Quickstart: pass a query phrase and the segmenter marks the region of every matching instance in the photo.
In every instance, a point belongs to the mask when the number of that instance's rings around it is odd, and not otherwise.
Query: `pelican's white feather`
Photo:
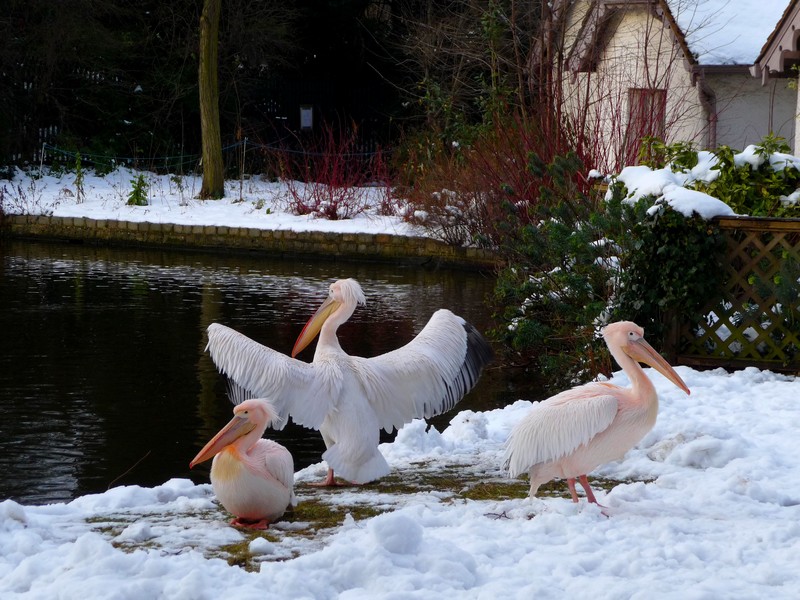
[[[565,391],[538,404],[515,426],[507,442],[505,464],[513,478],[527,471],[530,481],[529,495],[534,498],[540,485],[555,478],[566,478],[573,502],[579,502],[574,483],[580,481],[589,502],[597,502],[586,475],[601,464],[622,458],[655,425],[658,409],[658,398],[655,388],[638,362],[648,364],[689,395],[690,391],[682,379],[660,354],[645,341],[643,329],[633,322],[622,321],[607,325],[602,332],[609,351],[631,381],[632,387],[625,388],[606,383],[591,383]]]
[[[353,357],[353,366],[361,376],[367,397],[376,414],[381,428],[391,432],[393,427],[398,429],[415,418],[428,418],[445,412],[453,407],[476,383],[480,371],[468,357],[468,339],[470,327],[465,321],[448,310],[442,309],[436,312],[418,335],[406,345],[394,351],[369,359]]]
[[[243,390],[246,397],[267,398],[276,409],[277,417],[272,425],[279,430],[284,426],[290,413],[295,422],[307,427],[318,429],[332,407],[324,399],[336,397],[336,381],[320,377],[314,366],[291,358],[259,343],[228,327],[216,323],[209,325],[207,350],[217,368]]]
[[[295,502],[294,491],[294,464],[291,455],[286,448],[274,441],[265,439],[258,442],[264,446],[263,455],[264,466],[275,478],[280,483],[290,491],[290,504],[294,506]]]
[[[590,384],[581,388],[566,391],[534,405],[530,412],[514,427],[507,441],[505,459],[505,465],[511,477],[526,473],[534,465],[556,461],[572,453],[583,444],[587,444],[597,435],[609,427],[617,414],[618,402],[615,396],[608,394],[598,394],[598,384]]]

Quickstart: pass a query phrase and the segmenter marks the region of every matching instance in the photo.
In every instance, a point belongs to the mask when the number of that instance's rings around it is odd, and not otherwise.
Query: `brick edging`
[[[334,258],[441,265],[482,269],[490,269],[497,265],[496,256],[483,249],[452,246],[431,238],[404,236],[381,233],[339,233],[315,231],[270,230],[255,228],[123,221],[82,217],[59,217],[40,215],[2,215],[2,233],[11,237],[77,241],[95,244],[157,246],[211,250],[237,250],[260,251],[286,256],[299,255],[318,255]]]

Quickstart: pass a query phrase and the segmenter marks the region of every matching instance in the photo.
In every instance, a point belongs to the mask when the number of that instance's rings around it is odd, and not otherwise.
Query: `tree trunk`
[[[218,75],[218,36],[221,7],[221,0],[205,0],[200,20],[199,55],[199,91],[202,149],[203,180],[199,197],[206,199],[218,199],[224,197],[224,174],[222,154],[219,113]]]

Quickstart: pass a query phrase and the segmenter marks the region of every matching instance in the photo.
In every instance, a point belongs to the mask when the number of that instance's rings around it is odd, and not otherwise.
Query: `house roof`
[[[792,0],[787,7],[778,23],[764,45],[751,70],[754,76],[761,76],[765,82],[771,75],[788,75],[791,67],[800,64],[800,1]]]
[[[665,0],[668,6],[698,64],[703,65],[751,65],[755,63],[762,49],[790,3],[789,0]]]
[[[612,15],[628,8],[650,6],[656,15],[664,17],[665,26],[670,27],[677,41],[687,54],[686,59],[690,64],[704,66],[731,65],[753,65],[790,2],[789,0],[596,0],[587,14],[571,62],[572,67],[583,71],[588,65],[598,44],[602,45]]]

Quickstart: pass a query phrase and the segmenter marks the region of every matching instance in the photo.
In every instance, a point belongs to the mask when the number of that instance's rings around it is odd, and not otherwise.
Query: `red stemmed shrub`
[[[378,210],[381,214],[392,214],[389,170],[380,150],[373,152],[363,151],[356,126],[338,130],[329,125],[323,125],[318,135],[298,139],[298,149],[285,149],[280,152],[280,163],[281,177],[289,191],[289,208],[294,214],[303,215],[308,214],[332,220],[352,218],[369,208],[371,196],[368,188],[376,187],[380,190]]]
[[[576,150],[581,158],[586,156],[580,149],[566,143],[566,135],[551,136],[547,134],[540,120],[517,116],[497,120],[481,129],[468,144],[453,142],[449,144],[415,142],[404,147],[403,193],[412,209],[406,214],[409,220],[426,228],[442,240],[455,245],[473,244],[496,247],[501,244],[504,233],[500,227],[510,209],[536,220],[545,214],[551,196],[541,191],[550,187],[550,174],[535,165],[549,163],[555,156],[564,155],[570,150]],[[585,192],[589,185],[586,180],[574,182]]]

